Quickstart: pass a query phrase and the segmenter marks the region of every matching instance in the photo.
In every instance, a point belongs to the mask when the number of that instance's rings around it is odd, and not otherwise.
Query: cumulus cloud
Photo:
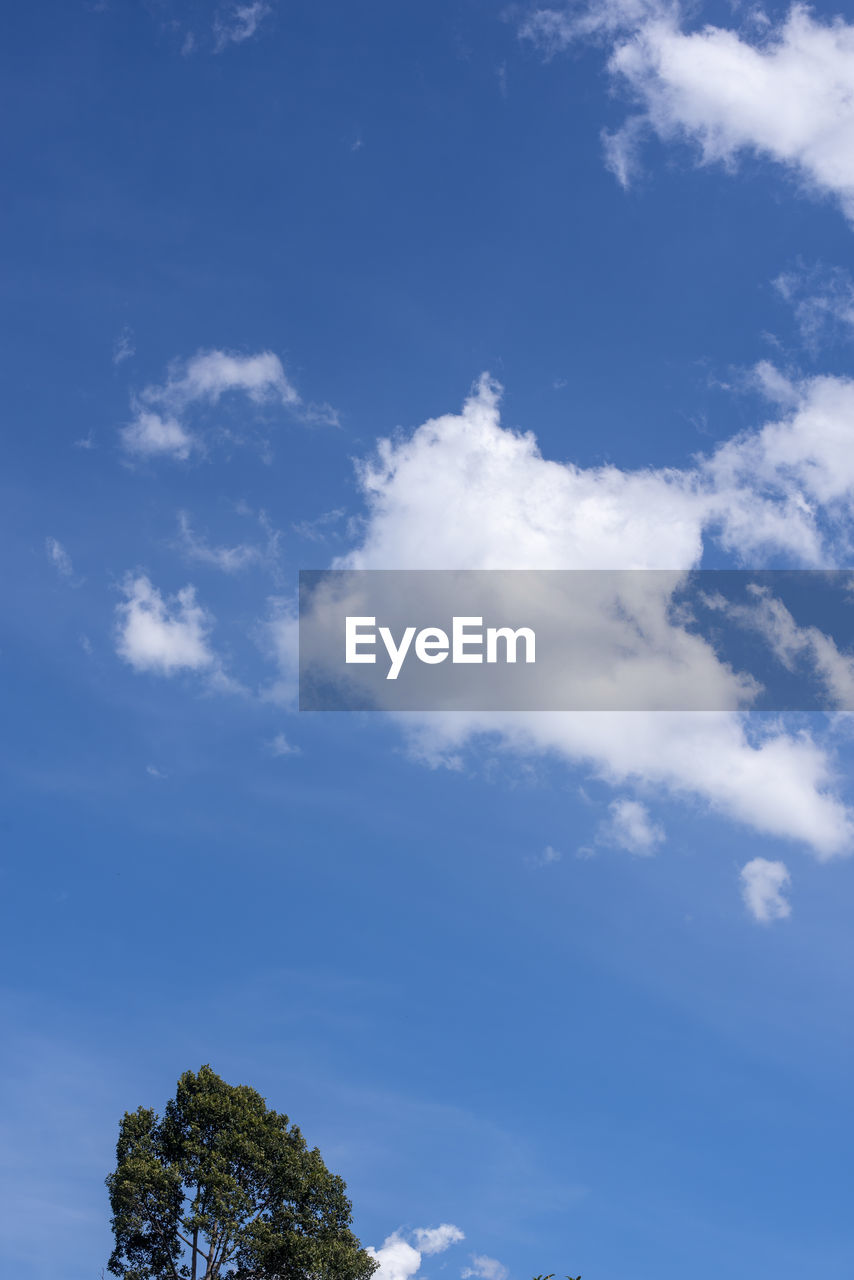
[[[169,676],[181,671],[210,671],[216,667],[216,659],[209,646],[210,616],[196,601],[194,588],[188,585],[170,599],[165,599],[146,575],[128,576],[122,588],[126,599],[117,605],[117,653],[137,671],[150,671]]]
[[[498,386],[484,377],[460,412],[430,420],[405,437],[384,441],[358,471],[368,509],[360,544],[336,563],[342,568],[502,569],[689,568],[700,563],[705,538],[716,537],[737,554],[755,555],[759,547],[811,563],[831,553],[828,529],[849,523],[854,485],[853,451],[843,443],[854,435],[854,387],[844,379],[814,379],[798,385],[769,379],[772,391],[787,402],[771,424],[737,438],[685,470],[622,471],[612,466],[585,468],[543,459],[533,435],[501,426]],[[825,747],[806,732],[789,733],[777,722],[753,721],[733,713],[458,713],[407,716],[404,724],[414,753],[431,764],[459,761],[461,751],[478,740],[525,757],[548,754],[582,766],[616,786],[641,783],[704,801],[713,809],[765,834],[802,841],[823,858],[850,849],[854,818],[837,793],[833,761]],[[292,651],[293,621],[284,615],[281,638],[283,659]]]
[[[484,375],[459,414],[447,414],[423,424],[408,438],[380,441],[375,456],[359,465],[359,479],[370,511],[360,547],[335,562],[345,568],[515,569],[520,568],[668,568],[697,561],[702,547],[702,521],[698,516],[696,495],[680,472],[625,472],[613,467],[584,469],[543,459],[532,432],[520,433],[501,427],[499,414],[500,386]]]
[[[202,448],[202,439],[188,428],[185,418],[194,408],[218,405],[225,395],[243,394],[256,406],[277,405],[289,410],[308,423],[337,424],[337,415],[329,405],[306,404],[287,376],[278,356],[268,351],[252,355],[241,355],[221,350],[199,351],[188,360],[173,362],[164,382],[147,386],[132,399],[133,419],[120,430],[121,443],[128,453],[142,457],[160,455],[186,461],[192,450]]]
[[[465,1238],[463,1232],[452,1224],[444,1223],[434,1228],[416,1228],[412,1233],[416,1245],[407,1242],[399,1231],[390,1234],[379,1249],[368,1247],[367,1252],[380,1263],[376,1274],[377,1280],[409,1280],[417,1274],[421,1264],[422,1254],[432,1255],[442,1252],[455,1243]]]
[[[827,565],[840,550],[847,554],[854,492],[854,379],[822,375],[794,382],[764,361],[755,369],[756,386],[780,412],[760,429],[742,432],[688,469],[622,471],[613,465],[586,469],[543,459],[531,432],[518,433],[500,427],[498,410],[501,388],[485,376],[460,415],[446,415],[426,423],[407,440],[381,441],[375,457],[359,466],[359,478],[373,513],[361,549],[335,562],[343,567],[424,568],[685,568],[698,564],[705,534],[713,530],[723,546],[744,562],[780,550],[804,566]]]
[[[854,379],[823,375],[794,382],[763,361],[757,368],[758,382],[770,400],[776,400],[781,412],[759,430],[745,432],[720,446],[702,465],[702,475],[714,494],[713,503],[721,519],[723,544],[743,558],[760,556],[776,547],[786,551],[803,564],[819,566],[847,556],[850,544],[852,505],[854,501]]]
[[[664,838],[663,827],[653,821],[646,806],[638,801],[627,798],[621,798],[612,802],[609,807],[609,817],[600,830],[599,837],[601,841],[635,854],[651,855]]]
[[[242,43],[254,36],[261,22],[271,11],[271,5],[263,0],[254,0],[250,3],[234,5],[226,16],[218,18],[213,26],[216,42],[216,51],[220,52],[232,43]]]
[[[377,1280],[409,1280],[416,1275],[420,1267],[421,1259],[420,1251],[404,1240],[398,1232],[394,1232],[386,1238],[382,1246],[378,1249],[368,1246],[366,1251],[379,1262],[379,1266],[375,1274]]]
[[[61,577],[70,578],[73,574],[73,566],[71,558],[61,543],[53,537],[48,537],[45,544],[48,559]]]
[[[778,162],[814,191],[835,197],[850,220],[854,218],[854,28],[840,17],[822,22],[800,3],[793,6],[781,23],[756,23],[754,33],[710,25],[687,31],[683,9],[671,0],[594,0],[588,6],[537,10],[522,24],[521,35],[536,41],[551,55],[578,39],[598,36],[610,44],[609,73],[630,92],[640,110],[605,142],[610,166],[623,184],[632,179],[640,139],[650,130],[665,141],[684,140],[698,147],[702,162],[733,165],[741,154],[753,153]]]
[[[471,1265],[461,1271],[462,1280],[470,1280],[473,1276],[479,1280],[507,1280],[509,1272],[507,1268],[496,1259],[482,1254],[472,1254],[471,1259]]]
[[[740,873],[742,893],[746,905],[755,919],[763,923],[786,918],[791,914],[791,905],[783,895],[790,882],[790,874],[784,863],[758,857],[745,864]]]
[[[277,758],[281,758],[301,754],[301,749],[289,741],[283,733],[278,733],[269,744],[269,749],[272,755]]]

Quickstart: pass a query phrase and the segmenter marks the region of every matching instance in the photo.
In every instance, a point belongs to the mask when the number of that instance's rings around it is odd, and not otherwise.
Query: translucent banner
[[[411,571],[313,570],[300,573],[299,646],[299,704],[301,710],[419,711],[740,710],[854,710],[854,573],[847,571],[636,570],[632,571]]]

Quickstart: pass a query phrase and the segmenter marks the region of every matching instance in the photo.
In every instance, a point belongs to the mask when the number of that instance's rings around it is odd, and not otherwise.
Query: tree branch
[[[180,1231],[175,1231],[179,1239],[189,1247],[196,1250],[200,1256],[204,1258],[206,1262],[210,1262],[209,1258],[197,1244],[195,1244],[182,1235]]]
[[[168,1243],[168,1233],[162,1224],[156,1221],[152,1223],[162,1240]],[[180,1280],[178,1272],[173,1261],[169,1257],[168,1260],[173,1280]]]

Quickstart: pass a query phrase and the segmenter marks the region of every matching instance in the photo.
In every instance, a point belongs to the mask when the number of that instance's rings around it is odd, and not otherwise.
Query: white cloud
[[[471,1258],[471,1265],[461,1271],[462,1280],[469,1280],[474,1276],[480,1280],[507,1280],[509,1272],[507,1268],[495,1258],[480,1254],[473,1254]]]
[[[456,569],[689,568],[700,563],[704,537],[717,536],[734,552],[755,555],[759,547],[813,563],[830,553],[819,529],[835,519],[843,537],[854,503],[854,451],[844,443],[852,438],[854,384],[835,378],[779,386],[769,376],[767,388],[790,399],[787,409],[774,423],[728,443],[690,469],[626,472],[611,466],[583,468],[542,458],[533,435],[501,427],[498,386],[483,378],[461,412],[429,420],[408,437],[380,442],[376,456],[358,470],[368,509],[360,545],[337,562],[339,567]],[[802,841],[821,858],[849,850],[854,842],[854,817],[836,793],[833,759],[808,733],[787,733],[781,724],[747,720],[733,713],[542,713],[461,713],[406,717],[405,726],[414,753],[431,764],[455,761],[466,746],[480,740],[521,756],[552,755],[584,767],[615,785],[642,783],[706,802],[711,808],[768,835]],[[279,636],[284,661],[293,653],[293,627],[285,619]]]
[[[500,387],[484,375],[461,411],[428,421],[406,439],[380,441],[375,458],[359,466],[359,478],[370,510],[361,546],[337,563],[352,568],[665,568],[696,562],[702,547],[702,516],[695,491],[681,472],[624,472],[614,467],[584,469],[542,459],[534,435],[501,428],[499,412]]]
[[[590,5],[559,10],[538,10],[522,25],[521,34],[538,42],[551,55],[575,40],[595,35],[611,42],[609,72],[630,91],[641,109],[620,131],[606,139],[609,163],[620,180],[627,183],[636,164],[638,141],[647,129],[666,141],[685,140],[699,147],[702,162],[732,165],[743,153],[753,153],[778,162],[813,190],[836,197],[847,216],[854,220],[854,27],[840,18],[821,21],[803,5],[795,4],[781,24],[760,23],[752,39],[747,32],[708,25],[699,30],[685,31],[683,8],[666,0],[594,0]]]
[[[783,413],[757,431],[745,432],[720,446],[703,465],[703,476],[712,489],[723,526],[722,541],[727,548],[737,550],[742,557],[756,556],[777,546],[806,564],[825,565],[839,552],[846,557],[850,541],[852,508],[854,500],[854,379],[822,375],[796,382],[786,378],[766,362],[757,367],[757,376],[768,397],[779,401]],[[842,537],[841,546],[833,540]]]
[[[378,1249],[368,1246],[366,1251],[380,1263],[375,1275],[375,1280],[409,1280],[417,1274],[421,1263],[421,1252],[406,1241],[397,1231],[386,1238],[382,1246]]]
[[[216,39],[216,51],[220,52],[231,43],[241,43],[251,38],[256,32],[261,22],[271,11],[271,6],[263,0],[254,0],[254,2],[233,5],[227,17],[217,19],[214,25],[214,31]]]
[[[423,1255],[433,1255],[444,1251],[453,1244],[463,1240],[465,1236],[461,1229],[452,1224],[443,1223],[433,1228],[416,1228],[413,1233],[418,1247]]]
[[[271,753],[274,757],[279,758],[301,754],[301,749],[297,746],[289,742],[284,733],[278,733],[269,744],[269,748]]]
[[[163,383],[148,385],[132,399],[133,420],[120,430],[121,441],[127,452],[139,456],[169,455],[178,460],[186,460],[192,450],[202,448],[202,440],[188,429],[184,417],[198,406],[215,406],[228,394],[243,394],[256,406],[271,404],[286,408],[308,424],[339,425],[336,411],[327,404],[305,403],[287,376],[278,356],[268,351],[252,355],[242,355],[219,350],[199,351],[188,360],[173,362]]]
[[[167,380],[162,386],[150,386],[143,393],[143,399],[150,403],[162,403],[179,408],[197,400],[215,404],[226,392],[243,392],[257,403],[272,399],[287,405],[300,403],[300,396],[287,378],[279,358],[272,352],[263,352],[256,355],[244,356],[219,350],[201,351],[183,364],[173,365]]]
[[[197,443],[194,438],[175,417],[163,417],[155,412],[140,410],[134,420],[120,430],[120,439],[127,453],[141,457],[151,457],[159,455],[170,456],[177,460],[186,460]]]
[[[585,469],[542,459],[533,435],[500,428],[498,409],[501,388],[484,376],[460,415],[446,415],[426,423],[407,440],[381,441],[375,458],[360,466],[360,481],[373,512],[361,548],[339,562],[347,567],[518,568],[687,568],[699,562],[704,535],[714,530],[724,547],[746,561],[776,549],[805,565],[826,565],[840,548],[834,539],[846,525],[842,551],[847,554],[854,490],[854,379],[822,375],[794,382],[764,361],[755,370],[756,386],[782,412],[759,430],[742,432],[688,469],[623,471],[611,465]]]
[[[416,1245],[407,1242],[398,1230],[389,1235],[379,1249],[368,1246],[367,1252],[379,1262],[379,1268],[375,1274],[376,1280],[408,1280],[417,1275],[421,1264],[422,1255],[432,1255],[442,1252],[455,1243],[464,1239],[464,1233],[452,1224],[444,1223],[434,1228],[417,1228],[412,1232]]]
[[[208,644],[211,617],[197,604],[193,587],[188,586],[166,601],[145,575],[126,578],[123,588],[126,599],[117,606],[117,653],[138,671],[153,671],[167,676],[183,670],[210,671],[216,668],[216,659]]]
[[[742,892],[745,903],[755,919],[763,923],[786,918],[791,914],[791,905],[782,894],[790,882],[790,874],[782,861],[772,861],[758,857],[745,864],[740,873]]]
[[[302,422],[310,426],[328,426],[337,428],[341,426],[340,417],[338,411],[326,402],[320,403],[312,402],[302,404],[297,415]]]
[[[622,798],[612,802],[609,807],[609,819],[600,829],[599,838],[602,842],[611,844],[632,853],[643,855],[652,854],[664,838],[664,829],[652,820],[649,811],[645,805],[632,799]]]
[[[69,578],[73,575],[73,566],[72,561],[66,550],[58,540],[52,537],[48,537],[45,544],[46,548],[46,553],[50,562],[62,577]]]

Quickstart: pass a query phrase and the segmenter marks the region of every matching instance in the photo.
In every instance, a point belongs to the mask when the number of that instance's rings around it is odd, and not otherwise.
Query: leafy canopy
[[[182,1075],[161,1119],[149,1108],[127,1113],[121,1121],[115,1171],[107,1177],[115,1243],[108,1270],[126,1280],[334,1280],[369,1280],[378,1263],[363,1249],[351,1230],[351,1206],[343,1179],[330,1173],[316,1148],[309,1151],[299,1129],[269,1107],[253,1088],[226,1084],[208,1065]]]

